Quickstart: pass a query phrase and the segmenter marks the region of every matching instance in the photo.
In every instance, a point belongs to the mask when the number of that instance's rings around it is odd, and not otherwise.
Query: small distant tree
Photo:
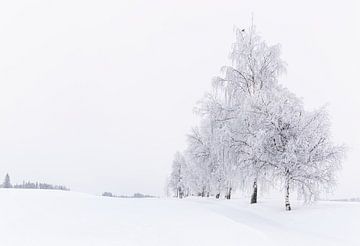
[[[10,180],[9,174],[6,174],[3,185],[3,188],[12,188],[12,186]]]
[[[102,195],[102,196],[113,197],[113,194],[110,192],[104,192]]]

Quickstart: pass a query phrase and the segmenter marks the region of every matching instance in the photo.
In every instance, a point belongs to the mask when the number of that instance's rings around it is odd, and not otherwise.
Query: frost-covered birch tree
[[[232,116],[222,119],[229,121],[232,136],[231,137],[233,150],[238,154],[234,156],[237,164],[245,175],[241,176],[251,180],[253,190],[251,199],[251,203],[257,203],[257,197],[258,181],[263,178],[267,172],[268,164],[262,161],[261,142],[263,131],[261,123],[264,115],[254,114],[251,108],[258,104],[262,94],[266,92],[278,83],[278,78],[285,70],[285,65],[280,56],[280,45],[275,45],[269,46],[261,38],[257,32],[253,24],[248,30],[235,29],[236,35],[236,41],[233,43],[230,55],[231,65],[222,67],[224,76],[215,78],[213,83],[217,93],[222,93],[223,103],[228,112],[232,112]]]
[[[262,114],[266,116],[266,120],[264,123],[265,136],[263,145],[264,147],[264,161],[269,163],[272,168],[272,176],[285,191],[285,206],[286,210],[291,210],[289,198],[291,189],[297,190],[298,194],[306,200],[313,200],[317,198],[320,192],[324,189],[330,189],[335,183],[335,177],[336,171],[339,167],[344,152],[344,148],[333,144],[330,139],[329,122],[328,116],[324,108],[312,112],[308,112],[304,110],[301,100],[284,88],[274,88],[263,99],[263,106],[256,109],[258,114]]]

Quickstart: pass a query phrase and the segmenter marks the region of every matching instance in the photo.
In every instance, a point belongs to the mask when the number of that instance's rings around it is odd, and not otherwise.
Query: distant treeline
[[[54,185],[45,183],[35,182],[29,182],[31,181],[25,182],[25,181],[21,184],[16,184],[12,187],[14,188],[27,189],[44,189],[61,190],[68,190],[70,189],[62,185]]]
[[[129,196],[127,195],[115,195],[110,192],[105,192],[101,195],[104,196],[110,197],[123,198],[157,198],[156,196],[148,195],[140,193],[134,193],[134,194]]]
[[[360,198],[345,198],[343,199],[331,199],[328,201],[332,201],[345,202],[360,202]]]
[[[65,191],[71,190],[65,186],[61,185],[54,185],[45,183],[37,182],[33,182],[27,181],[26,183],[24,180],[22,184],[18,184],[12,185],[10,181],[10,177],[9,174],[6,174],[3,184],[0,185],[1,188],[9,188],[28,189],[42,189],[61,190],[67,190]]]

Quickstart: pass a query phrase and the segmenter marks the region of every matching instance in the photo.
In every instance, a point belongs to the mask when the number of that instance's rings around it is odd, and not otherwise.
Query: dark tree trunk
[[[232,189],[231,186],[228,190],[228,192],[225,197],[227,199],[231,199],[231,193]]]
[[[183,197],[183,192],[180,187],[178,193],[179,194],[179,198],[182,199]]]
[[[253,184],[253,192],[252,194],[250,203],[252,204],[257,203],[257,181],[255,180]]]
[[[201,197],[205,197],[205,188],[204,186],[201,193]]]
[[[289,192],[290,186],[289,188],[289,183],[287,180],[285,189],[285,207],[286,211],[290,211],[291,209],[289,198]]]

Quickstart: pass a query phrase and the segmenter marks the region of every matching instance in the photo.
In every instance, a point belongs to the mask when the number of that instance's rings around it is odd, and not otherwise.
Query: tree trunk
[[[250,203],[252,204],[257,203],[257,181],[255,178],[253,185],[253,192],[252,194]]]
[[[183,197],[183,190],[182,192],[181,188],[179,188],[179,198],[182,199]]]
[[[231,199],[231,193],[232,189],[231,186],[228,190],[228,192],[225,197],[227,199]]]
[[[217,190],[218,188],[218,194],[217,192],[215,196],[217,200],[218,199],[219,199],[221,195],[221,184],[219,179],[218,182],[218,186]]]
[[[285,205],[286,211],[290,211],[291,209],[289,198],[289,191],[290,187],[289,186],[289,182],[287,179],[286,183],[285,192]]]
[[[205,188],[204,186],[201,193],[201,197],[205,197]]]

